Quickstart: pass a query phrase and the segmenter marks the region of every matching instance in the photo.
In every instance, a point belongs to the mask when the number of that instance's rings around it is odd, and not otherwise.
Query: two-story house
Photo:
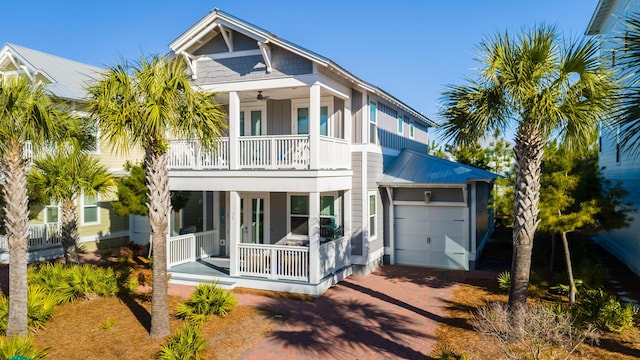
[[[62,99],[73,107],[77,116],[86,116],[83,105],[88,95],[86,88],[90,80],[95,78],[102,69],[49,54],[12,44],[5,44],[0,50],[0,78],[18,75],[25,75],[35,83],[42,83],[47,93]],[[115,215],[109,203],[116,196],[114,192],[109,194],[98,194],[98,196],[87,196],[83,194],[77,199],[79,224],[80,246],[86,250],[95,250],[99,242],[108,247],[125,244],[129,237],[129,218]],[[42,258],[60,256],[58,224],[60,211],[57,203],[51,203],[44,206],[35,219],[31,220],[30,235],[30,260]],[[102,164],[115,173],[122,173],[124,159],[112,153],[109,145],[98,142],[95,152]],[[8,258],[6,239],[0,235],[0,261],[7,262]],[[39,156],[27,149],[27,157]]]
[[[603,176],[614,183],[620,182],[628,192],[627,201],[633,204],[636,209],[640,209],[640,157],[630,149],[624,149],[620,142],[620,128],[605,124],[601,126],[599,137],[599,166],[603,168]],[[618,66],[623,52],[619,50],[625,34],[628,30],[625,24],[630,15],[638,16],[640,12],[640,1],[634,0],[600,0],[586,30],[586,34],[596,36],[600,44],[602,57],[606,59],[611,66]],[[630,215],[634,218],[629,227],[598,234],[595,238],[603,247],[622,261],[633,271],[640,276],[640,221],[637,212]]]
[[[193,233],[171,236],[168,245],[169,266],[173,282],[196,282],[216,279],[225,285],[317,294],[352,273],[367,273],[384,263],[463,269],[472,268],[479,252],[491,233],[493,220],[488,206],[494,174],[428,155],[429,128],[436,126],[434,122],[386,91],[361,79],[331,60],[215,8],[170,44],[172,54],[186,61],[195,88],[214,92],[228,115],[228,130],[214,151],[203,151],[193,139],[173,139],[169,152],[170,190],[195,192],[199,210],[187,216],[199,219]]]

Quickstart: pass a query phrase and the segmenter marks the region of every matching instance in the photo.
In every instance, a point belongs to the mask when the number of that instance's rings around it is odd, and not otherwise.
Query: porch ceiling
[[[266,103],[271,100],[278,100],[302,98],[309,98],[310,94],[310,88],[307,86],[300,86],[296,87],[276,88],[265,88],[257,87],[254,89],[243,91],[239,91],[238,94],[241,103],[256,102],[257,100],[258,91],[262,91],[262,96],[267,99],[262,101]],[[229,97],[228,92],[218,92],[216,95],[216,100],[220,103],[225,104],[229,104]],[[321,90],[321,96],[329,95],[329,93]]]

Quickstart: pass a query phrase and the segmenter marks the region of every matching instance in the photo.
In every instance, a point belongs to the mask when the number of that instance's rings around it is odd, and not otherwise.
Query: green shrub
[[[47,291],[58,294],[61,299],[61,303],[65,303],[73,301],[81,297],[89,298],[97,296],[110,296],[116,294],[118,290],[116,275],[111,268],[105,268],[89,265],[73,265],[69,266],[59,263],[45,263],[38,266],[30,267],[28,273],[29,283],[40,286]]]
[[[46,321],[53,316],[56,306],[60,303],[60,299],[58,295],[46,291],[41,287],[37,285],[30,285],[28,288],[27,307],[28,325],[30,329],[38,329],[43,328]],[[5,335],[7,328],[9,305],[9,299],[5,297],[0,297],[0,333]]]
[[[33,341],[31,338],[22,336],[14,336],[10,338],[0,337],[0,360],[6,360],[19,357],[27,359],[38,360],[44,359],[46,356],[46,351],[35,349]]]
[[[441,360],[470,360],[470,356],[464,353],[456,352],[453,348],[446,344],[441,344],[443,345],[439,345],[437,350],[438,354],[437,358]]]
[[[588,290],[584,291],[582,299],[578,309],[578,316],[580,321],[593,323],[602,329],[606,329],[618,333],[633,327],[634,321],[634,317],[638,311],[631,305],[623,306],[614,296],[600,289],[596,290]]]
[[[510,272],[505,271],[500,273],[497,278],[499,288],[503,291],[508,291],[510,287],[511,278],[510,277]]]
[[[581,280],[583,286],[589,289],[598,289],[603,287],[608,276],[608,272],[607,268],[598,265],[592,261],[588,259],[584,259],[576,269],[575,278]]]
[[[115,325],[117,321],[115,318],[111,317],[102,322],[101,327],[104,330],[109,330]]]
[[[202,336],[197,325],[186,323],[182,329],[178,331],[170,338],[166,344],[162,346],[158,358],[162,360],[182,360],[199,359],[201,354],[205,347],[206,341]]]
[[[236,300],[230,293],[222,289],[216,284],[200,284],[191,295],[189,300],[185,303],[179,304],[177,309],[176,316],[198,324],[204,322],[212,315],[217,315],[223,317],[233,310]]]

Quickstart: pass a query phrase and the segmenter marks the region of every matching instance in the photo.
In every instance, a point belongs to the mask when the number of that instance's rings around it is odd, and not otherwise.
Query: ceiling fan
[[[269,99],[269,96],[264,96],[262,93],[262,91],[258,91],[258,94],[256,98],[259,101],[265,101]]]

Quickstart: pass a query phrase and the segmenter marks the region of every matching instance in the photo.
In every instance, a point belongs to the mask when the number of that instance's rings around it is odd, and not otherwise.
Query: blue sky
[[[135,59],[142,53],[167,53],[168,44],[215,7],[267,30],[281,37],[331,59],[363,79],[384,89],[437,122],[438,101],[445,84],[461,84],[477,65],[473,60],[477,55],[476,46],[484,37],[505,30],[516,32],[523,27],[541,23],[555,25],[563,36],[575,38],[583,34],[597,4],[597,0],[411,0],[384,1],[372,0],[278,0],[274,1],[224,0],[209,1],[199,0],[112,0],[108,1],[76,0],[21,0],[4,2],[2,6],[4,15],[0,25],[0,43],[12,43],[98,66],[113,64],[119,58]]]

